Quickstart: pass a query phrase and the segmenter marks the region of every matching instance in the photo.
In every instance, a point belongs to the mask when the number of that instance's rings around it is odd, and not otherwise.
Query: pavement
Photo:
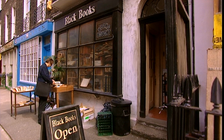
[[[12,115],[11,117],[10,100],[10,91],[7,89],[1,87],[0,90],[0,140],[40,140],[41,124],[40,126],[37,122],[37,117],[38,111],[35,115],[34,110],[34,106],[32,106],[32,110],[31,112],[29,106],[18,108],[17,109],[17,115],[15,119],[14,112],[14,110]],[[147,139],[131,133],[129,135],[123,136],[118,136],[114,134],[113,135],[103,136],[98,136],[98,132],[96,126],[95,127],[96,121],[96,119],[94,119],[89,121],[81,123],[83,124],[84,135],[86,140],[147,140]],[[24,101],[28,101],[29,99],[28,97],[18,94],[17,97],[17,102]],[[38,101],[37,103],[37,112],[38,110]]]

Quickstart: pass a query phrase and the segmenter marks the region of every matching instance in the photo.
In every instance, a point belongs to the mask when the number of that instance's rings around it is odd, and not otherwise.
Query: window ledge
[[[44,45],[45,50],[48,51],[50,50],[50,44],[46,45]]]
[[[83,92],[83,93],[92,94],[96,96],[106,96],[116,98],[124,97],[121,95],[113,95],[112,93],[100,92],[93,91],[82,89],[80,89],[74,88],[74,91]]]

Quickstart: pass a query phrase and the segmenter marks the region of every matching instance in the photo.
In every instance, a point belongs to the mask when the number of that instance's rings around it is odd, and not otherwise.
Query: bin
[[[124,99],[113,99],[111,102],[111,111],[113,115],[113,132],[115,135],[122,136],[128,135],[130,132],[130,112],[131,114],[130,106],[132,103],[131,101]]]

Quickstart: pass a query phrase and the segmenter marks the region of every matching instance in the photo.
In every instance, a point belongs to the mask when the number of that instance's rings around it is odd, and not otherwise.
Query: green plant
[[[10,87],[12,87],[12,83],[13,73],[11,72],[7,74],[8,79],[8,83]]]
[[[8,78],[8,83],[11,88],[12,86],[12,78]]]
[[[54,61],[53,67],[50,71],[51,75],[55,81],[62,81],[62,79],[64,75],[64,70],[61,66],[59,62],[60,62],[56,56],[52,55],[51,57]]]
[[[6,83],[5,84],[6,75],[4,71],[1,75],[1,82],[4,86]]]
[[[13,73],[11,72],[7,74],[7,76],[8,78],[12,78],[13,77]]]
[[[61,81],[64,73],[64,69],[61,67],[57,66],[57,64],[55,64],[52,70],[52,75],[54,80],[57,81]]]

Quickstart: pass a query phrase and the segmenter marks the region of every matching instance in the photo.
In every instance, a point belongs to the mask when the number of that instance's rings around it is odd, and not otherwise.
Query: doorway
[[[166,84],[165,80],[167,71],[166,66],[166,55],[165,34],[165,22],[164,20],[160,20],[150,23],[146,24],[146,99],[146,110],[148,114],[146,112],[146,115],[152,118],[158,119],[161,120],[167,120],[167,111],[164,105],[166,104],[167,100],[165,92],[166,88]]]

